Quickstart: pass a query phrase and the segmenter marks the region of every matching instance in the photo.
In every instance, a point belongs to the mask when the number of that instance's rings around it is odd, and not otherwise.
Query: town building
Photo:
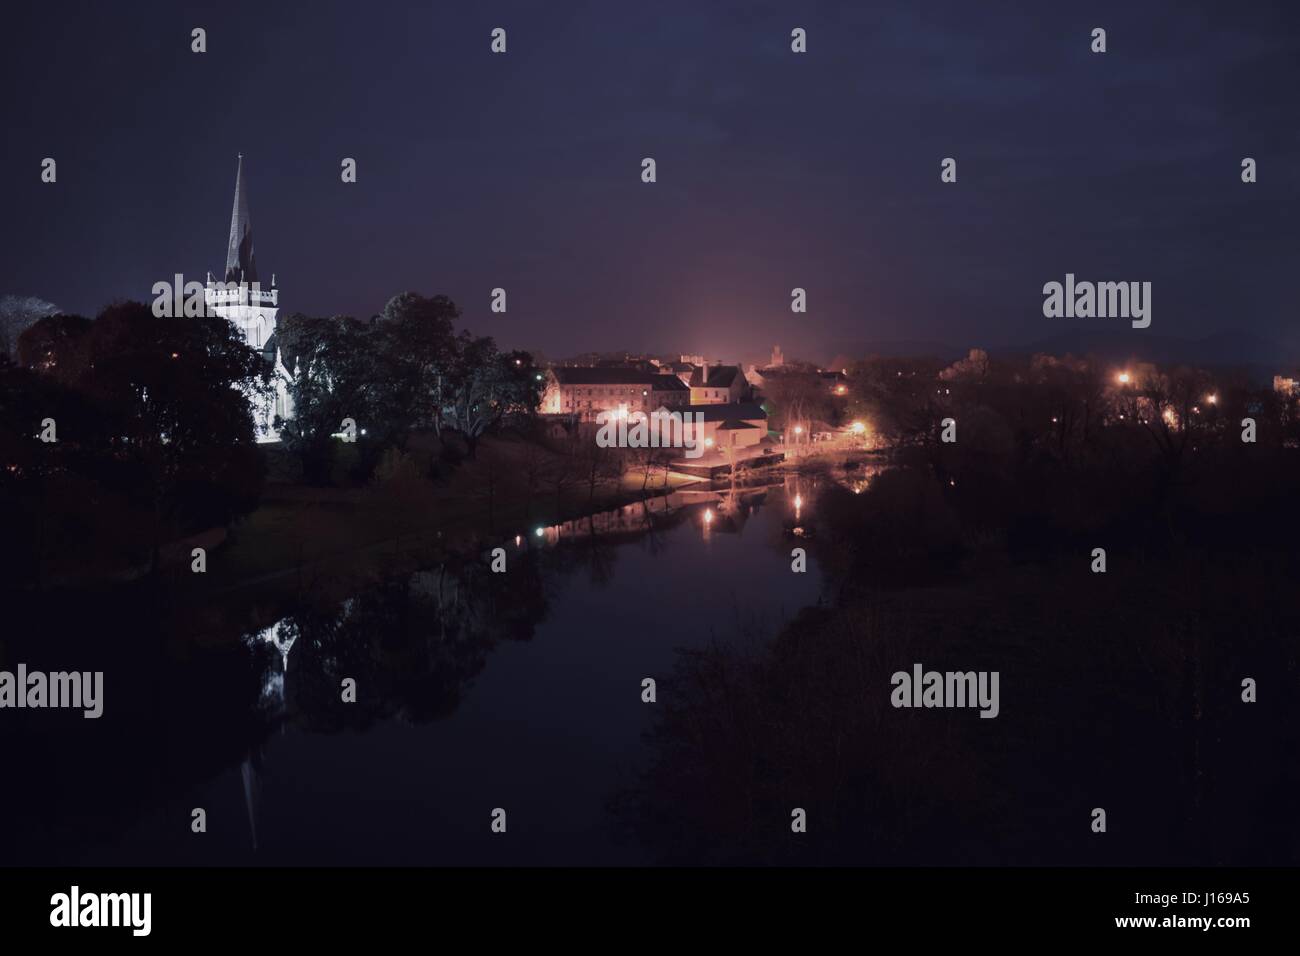
[[[690,403],[690,389],[674,375],[623,367],[558,367],[549,369],[540,407],[541,414],[573,416],[580,421],[593,421],[601,412],[629,414],[636,412],[650,413],[660,408],[671,410],[685,409]]]
[[[739,366],[713,365],[706,364],[693,370],[689,380],[691,405],[712,404],[735,404],[747,397],[748,383]]]
[[[676,375],[682,382],[689,387],[690,378],[696,369],[696,366],[687,362],[666,362],[661,364],[660,369],[660,373]]]
[[[760,404],[750,402],[744,403],[710,404],[692,408],[691,412],[702,414],[703,439],[707,452],[723,452],[729,449],[749,448],[760,444],[768,435],[768,416]]]

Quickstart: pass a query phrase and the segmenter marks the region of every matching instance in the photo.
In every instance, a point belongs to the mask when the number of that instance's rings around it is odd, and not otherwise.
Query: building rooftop
[[[726,365],[709,367],[707,371],[707,383],[704,377],[704,369],[695,366],[690,378],[690,386],[694,388],[703,387],[709,387],[728,388],[741,373],[740,367]]]
[[[651,376],[652,390],[661,391],[688,392],[689,388],[678,376],[669,374],[659,374]]]
[[[623,367],[557,367],[550,370],[559,384],[574,386],[638,385],[647,386],[656,391],[687,391],[687,387],[678,377],[640,369]]]
[[[621,367],[559,367],[551,370],[557,381],[563,385],[624,385],[649,384],[660,377],[656,374],[633,368]]]
[[[689,410],[694,413],[702,413],[704,422],[738,422],[767,420],[767,415],[762,406],[756,403],[737,403],[733,404],[712,404],[692,405]]]

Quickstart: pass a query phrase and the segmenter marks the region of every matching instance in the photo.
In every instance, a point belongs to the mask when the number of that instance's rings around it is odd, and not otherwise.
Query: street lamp
[[[1122,385],[1128,384],[1130,381],[1130,376],[1128,372],[1121,372],[1117,377],[1117,381]]]

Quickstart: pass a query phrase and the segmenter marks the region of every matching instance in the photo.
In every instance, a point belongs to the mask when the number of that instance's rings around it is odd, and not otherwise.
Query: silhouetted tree
[[[379,373],[377,336],[370,327],[351,317],[318,318],[295,313],[284,320],[277,331],[282,352],[289,357],[294,374],[288,390],[294,404],[294,417],[282,425],[281,438],[287,448],[298,458],[305,481],[316,484],[328,482],[335,444],[345,419],[352,419],[356,426],[358,442],[369,438],[369,429],[375,425],[376,396],[386,385]]]
[[[500,353],[492,337],[476,338],[463,331],[455,340],[455,346],[441,399],[441,427],[456,430],[465,441],[471,458],[475,456],[478,441],[489,430],[506,423],[522,423],[536,414],[544,384],[542,375],[533,365],[531,356],[523,352]]]

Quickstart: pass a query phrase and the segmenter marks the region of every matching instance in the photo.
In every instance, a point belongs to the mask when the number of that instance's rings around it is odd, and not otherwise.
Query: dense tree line
[[[262,476],[248,403],[241,391],[261,388],[261,359],[224,319],[158,320],[145,304],[129,302],[108,306],[94,319],[58,314],[40,319],[19,337],[17,364],[0,358],[0,507],[13,538],[4,555],[14,580],[39,581],[42,558],[57,554],[68,564],[116,570],[146,562],[156,565],[160,546],[174,537],[228,522],[255,506]]]
[[[355,477],[368,478],[386,449],[404,449],[414,429],[429,429],[440,439],[456,436],[472,458],[483,435],[500,426],[524,421],[534,415],[545,381],[528,352],[501,352],[492,337],[477,337],[453,327],[461,312],[450,299],[440,296],[429,298],[409,292],[393,297],[378,316],[366,323],[350,317],[318,318],[295,313],[281,323],[276,337],[292,377],[289,391],[295,406],[294,419],[283,424],[282,440],[301,464],[304,480],[318,483],[328,479],[343,421],[350,418],[358,427]]]
[[[225,526],[256,507],[267,466],[256,444],[251,402],[268,400],[274,390],[272,355],[249,348],[231,322],[216,316],[159,318],[143,303],[128,302],[109,305],[94,319],[58,313],[28,322],[17,340],[14,358],[0,354],[0,518],[9,532],[3,570],[9,580],[40,586],[45,564],[58,563],[61,577],[99,576],[158,565],[163,544],[206,529]],[[404,448],[413,432],[426,428],[447,443],[456,440],[471,458],[485,433],[533,415],[544,381],[527,352],[500,352],[493,339],[454,329],[460,312],[448,298],[402,293],[370,321],[290,315],[281,322],[274,341],[292,374],[288,387],[297,415],[281,423],[283,443],[308,483],[327,482],[343,452],[344,419],[351,419],[356,428],[346,459],[354,480],[368,480],[386,450]]]

